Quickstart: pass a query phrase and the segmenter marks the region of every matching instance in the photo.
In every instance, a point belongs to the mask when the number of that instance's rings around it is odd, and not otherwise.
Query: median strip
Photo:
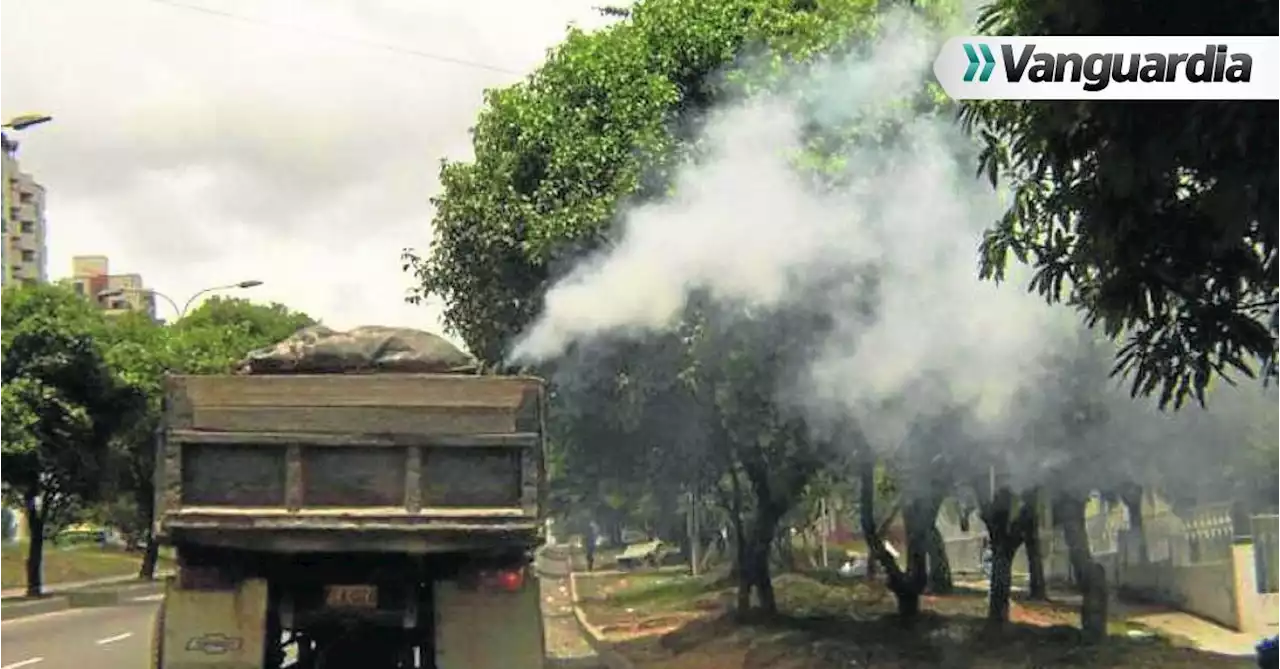
[[[0,605],[0,619],[10,620],[63,611],[69,609],[114,606],[136,602],[158,601],[163,598],[164,577],[151,581],[130,580],[75,589],[63,590],[45,597],[37,598],[6,598]]]

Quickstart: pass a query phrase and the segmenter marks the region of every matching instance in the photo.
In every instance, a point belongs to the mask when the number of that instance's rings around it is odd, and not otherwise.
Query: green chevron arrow
[[[971,82],[979,67],[980,62],[977,54],[970,44],[964,43],[962,46],[968,59],[969,63],[967,68],[963,76],[963,81],[967,82]]]
[[[978,78],[980,82],[987,82],[995,68],[996,60],[989,47],[984,43],[978,45],[986,64]]]
[[[964,82],[972,82],[979,69],[979,65],[982,65],[981,72],[978,76],[978,82],[984,82],[988,81],[996,65],[996,59],[988,46],[982,43],[978,44],[978,50],[974,49],[972,45],[966,43],[962,45],[969,63],[963,78]],[[977,52],[981,51],[981,59]]]

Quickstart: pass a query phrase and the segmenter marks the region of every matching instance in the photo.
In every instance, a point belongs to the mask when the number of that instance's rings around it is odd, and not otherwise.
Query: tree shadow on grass
[[[652,667],[741,667],[745,669],[922,669],[939,667],[949,669],[1024,669],[1058,667],[1134,667],[1146,669],[1209,669],[1254,666],[1247,659],[1231,658],[1175,646],[1157,637],[1140,638],[1112,637],[1102,645],[1083,644],[1078,629],[1065,626],[1043,627],[1014,623],[993,631],[981,617],[945,615],[925,611],[911,628],[904,627],[895,615],[875,615],[870,617],[782,615],[774,619],[743,624],[727,614],[689,621],[678,629],[655,638],[626,641],[616,646],[624,655],[651,663]],[[696,663],[679,661],[685,656],[698,659]]]

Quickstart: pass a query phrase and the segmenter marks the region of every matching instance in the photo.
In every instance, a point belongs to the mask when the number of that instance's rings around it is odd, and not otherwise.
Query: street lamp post
[[[215,286],[203,289],[193,294],[179,307],[176,301],[164,293],[148,288],[119,288],[100,291],[96,294],[99,299],[115,297],[131,292],[143,293],[164,299],[173,309],[177,317],[175,321],[183,318],[189,309],[198,298],[209,293],[222,290],[246,289],[264,285],[261,280],[246,280],[231,284]]]
[[[10,204],[9,199],[10,195],[8,167],[10,158],[18,151],[18,142],[11,141],[3,130],[24,130],[38,124],[51,122],[52,116],[45,114],[24,114],[0,123],[0,233],[5,232],[9,219]],[[9,242],[7,234],[0,244],[4,244],[4,253],[0,253],[0,257],[4,257],[4,267],[0,271],[0,278],[8,279],[9,271]]]

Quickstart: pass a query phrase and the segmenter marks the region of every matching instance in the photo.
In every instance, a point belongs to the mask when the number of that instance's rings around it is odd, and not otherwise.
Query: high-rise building
[[[28,174],[20,170],[16,154],[17,143],[4,136],[3,151],[3,284],[8,285],[15,282],[43,282],[47,280],[46,222],[44,216],[45,193],[43,188]]]
[[[145,287],[142,278],[139,274],[109,274],[109,259],[105,256],[73,256],[72,261],[72,276],[70,281],[74,290],[108,312],[141,311],[155,318],[155,295]]]

